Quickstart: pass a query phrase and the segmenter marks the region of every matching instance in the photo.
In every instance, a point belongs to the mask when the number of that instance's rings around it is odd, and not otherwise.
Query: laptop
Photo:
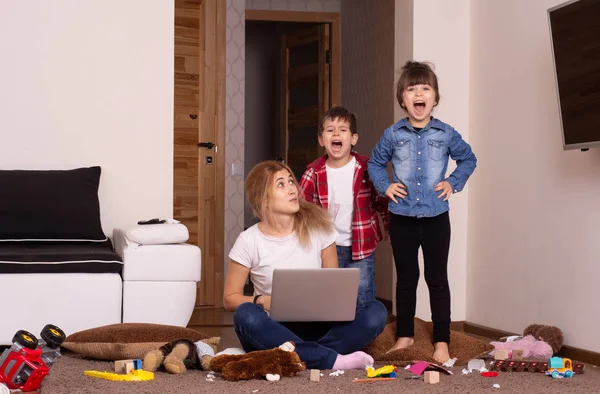
[[[314,269],[275,269],[273,273],[272,292],[270,317],[279,322],[310,322],[333,321],[351,321],[355,319],[360,272],[358,268],[318,268]]]

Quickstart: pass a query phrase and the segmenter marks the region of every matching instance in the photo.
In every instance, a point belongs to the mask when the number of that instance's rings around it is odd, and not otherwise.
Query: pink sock
[[[338,355],[334,364],[333,367],[334,370],[359,369],[364,369],[368,366],[372,366],[375,360],[369,355],[361,351],[359,351],[346,355]]]

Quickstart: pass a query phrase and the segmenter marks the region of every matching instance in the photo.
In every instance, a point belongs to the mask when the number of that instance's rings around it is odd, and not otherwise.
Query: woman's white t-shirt
[[[271,295],[273,270],[277,268],[322,268],[321,251],[335,242],[337,233],[334,229],[331,233],[314,232],[311,236],[311,244],[306,247],[301,246],[295,232],[282,238],[268,236],[261,232],[257,223],[240,234],[229,254],[229,258],[250,269],[255,294],[266,295]]]

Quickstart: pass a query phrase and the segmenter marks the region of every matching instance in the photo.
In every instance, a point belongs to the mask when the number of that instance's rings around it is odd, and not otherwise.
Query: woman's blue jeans
[[[296,346],[295,350],[308,369],[332,369],[338,354],[345,355],[360,350],[370,343],[383,331],[387,317],[387,311],[384,305],[378,301],[373,301],[357,309],[354,321],[346,322],[303,322],[281,323],[271,319],[263,308],[253,303],[244,303],[237,308],[234,314],[234,328],[243,348],[247,352],[258,350],[265,350],[275,348],[288,341],[293,341]]]

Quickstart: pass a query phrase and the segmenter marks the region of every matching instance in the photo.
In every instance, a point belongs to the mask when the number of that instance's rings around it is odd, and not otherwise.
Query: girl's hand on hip
[[[266,311],[270,311],[271,301],[271,296],[263,295],[258,298],[257,303],[258,305],[263,307]]]
[[[445,197],[443,201],[447,201],[450,197],[453,192],[453,191],[452,187],[448,181],[441,181],[436,185],[434,189],[436,192],[441,191],[443,192],[437,196],[440,198]]]
[[[406,187],[405,185],[398,183],[392,183],[388,188],[386,191],[385,195],[391,200],[395,203],[399,203],[398,202],[395,197],[400,197],[398,198],[404,199],[407,194]]]

